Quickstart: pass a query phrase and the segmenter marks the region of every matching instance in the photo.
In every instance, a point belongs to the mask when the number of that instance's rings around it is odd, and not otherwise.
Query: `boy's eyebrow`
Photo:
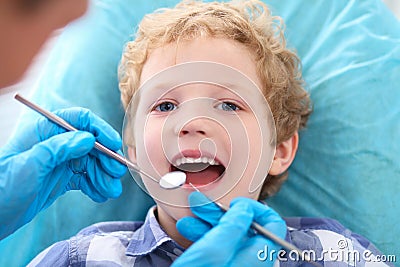
[[[157,83],[153,85],[149,86],[144,86],[139,90],[148,90],[147,88],[154,90],[159,90],[169,88],[166,90],[171,90],[188,85],[199,84],[212,85],[221,88],[226,89],[232,92],[236,92],[239,91],[244,88],[247,89],[247,87],[241,87],[236,84],[232,83],[217,83],[209,81],[192,81],[190,82],[182,83],[178,84],[170,82],[166,83]]]
[[[150,82],[146,82],[139,88],[138,92],[139,91],[145,92],[149,90],[155,91],[153,90],[161,90],[167,88],[169,89],[167,90],[174,89],[172,88],[176,87],[176,83],[168,82],[169,83],[164,82],[160,82],[154,83]]]

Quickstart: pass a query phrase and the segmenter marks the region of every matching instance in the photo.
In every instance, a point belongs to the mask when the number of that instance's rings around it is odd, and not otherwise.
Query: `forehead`
[[[172,92],[176,95],[179,95],[179,92],[191,91],[193,95],[217,95],[222,92],[226,95],[227,91],[234,95],[263,95],[257,84],[244,73],[237,69],[225,64],[208,61],[191,61],[174,65],[166,68],[152,76],[141,85],[139,91],[141,95],[151,95],[154,97],[161,97]]]
[[[165,69],[178,64],[195,61],[208,61],[223,64],[238,70],[244,74],[254,82],[261,88],[261,82],[257,74],[256,63],[254,57],[248,48],[242,44],[232,40],[219,38],[208,38],[197,38],[193,40],[167,44],[155,49],[150,52],[144,65],[142,71],[140,78],[140,85],[157,73]]]

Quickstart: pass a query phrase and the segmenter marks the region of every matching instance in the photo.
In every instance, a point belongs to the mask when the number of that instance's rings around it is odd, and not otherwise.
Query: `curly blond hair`
[[[241,1],[204,3],[200,1],[184,1],[172,8],[160,9],[153,13],[145,16],[138,27],[135,40],[127,43],[120,63],[119,74],[121,97],[125,109],[139,86],[141,72],[148,56],[151,51],[164,45],[181,41],[189,41],[199,37],[209,37],[230,39],[245,45],[255,57],[257,73],[263,84],[261,89],[270,107],[274,117],[277,135],[277,145],[293,136],[297,131],[305,126],[311,111],[311,103],[308,93],[303,89],[304,84],[301,73],[301,63],[296,54],[287,48],[284,36],[284,27],[281,17],[272,16],[270,10],[263,2],[256,0],[245,0]],[[260,198],[264,198],[275,194],[287,178],[288,171],[276,176],[268,175],[263,185]]]

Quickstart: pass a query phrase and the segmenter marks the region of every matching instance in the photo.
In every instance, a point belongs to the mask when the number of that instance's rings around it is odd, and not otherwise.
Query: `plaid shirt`
[[[39,254],[28,266],[169,266],[184,250],[163,231],[155,216],[153,207],[149,211],[144,222],[105,222],[95,224],[84,229],[70,239],[56,243]],[[352,259],[340,259],[337,254],[331,255],[323,252],[337,249],[341,251],[356,251],[361,253],[367,250],[378,256],[380,252],[366,239],[353,233],[334,220],[315,218],[285,218],[288,228],[286,240],[293,244],[303,251],[315,251],[318,262],[325,266],[388,266],[382,262],[366,262],[362,259],[358,260]],[[293,257],[287,252],[274,266],[300,266],[301,262],[292,261]],[[257,257],[256,250],[253,257]],[[318,258],[323,255],[323,259]]]

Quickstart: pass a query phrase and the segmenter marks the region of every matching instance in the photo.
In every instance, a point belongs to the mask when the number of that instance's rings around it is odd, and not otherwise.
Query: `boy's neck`
[[[162,228],[168,235],[170,237],[177,243],[185,249],[189,247],[193,242],[187,239],[181,235],[178,231],[176,227],[176,220],[169,216],[158,204],[156,209],[157,213],[157,218],[159,223]]]

